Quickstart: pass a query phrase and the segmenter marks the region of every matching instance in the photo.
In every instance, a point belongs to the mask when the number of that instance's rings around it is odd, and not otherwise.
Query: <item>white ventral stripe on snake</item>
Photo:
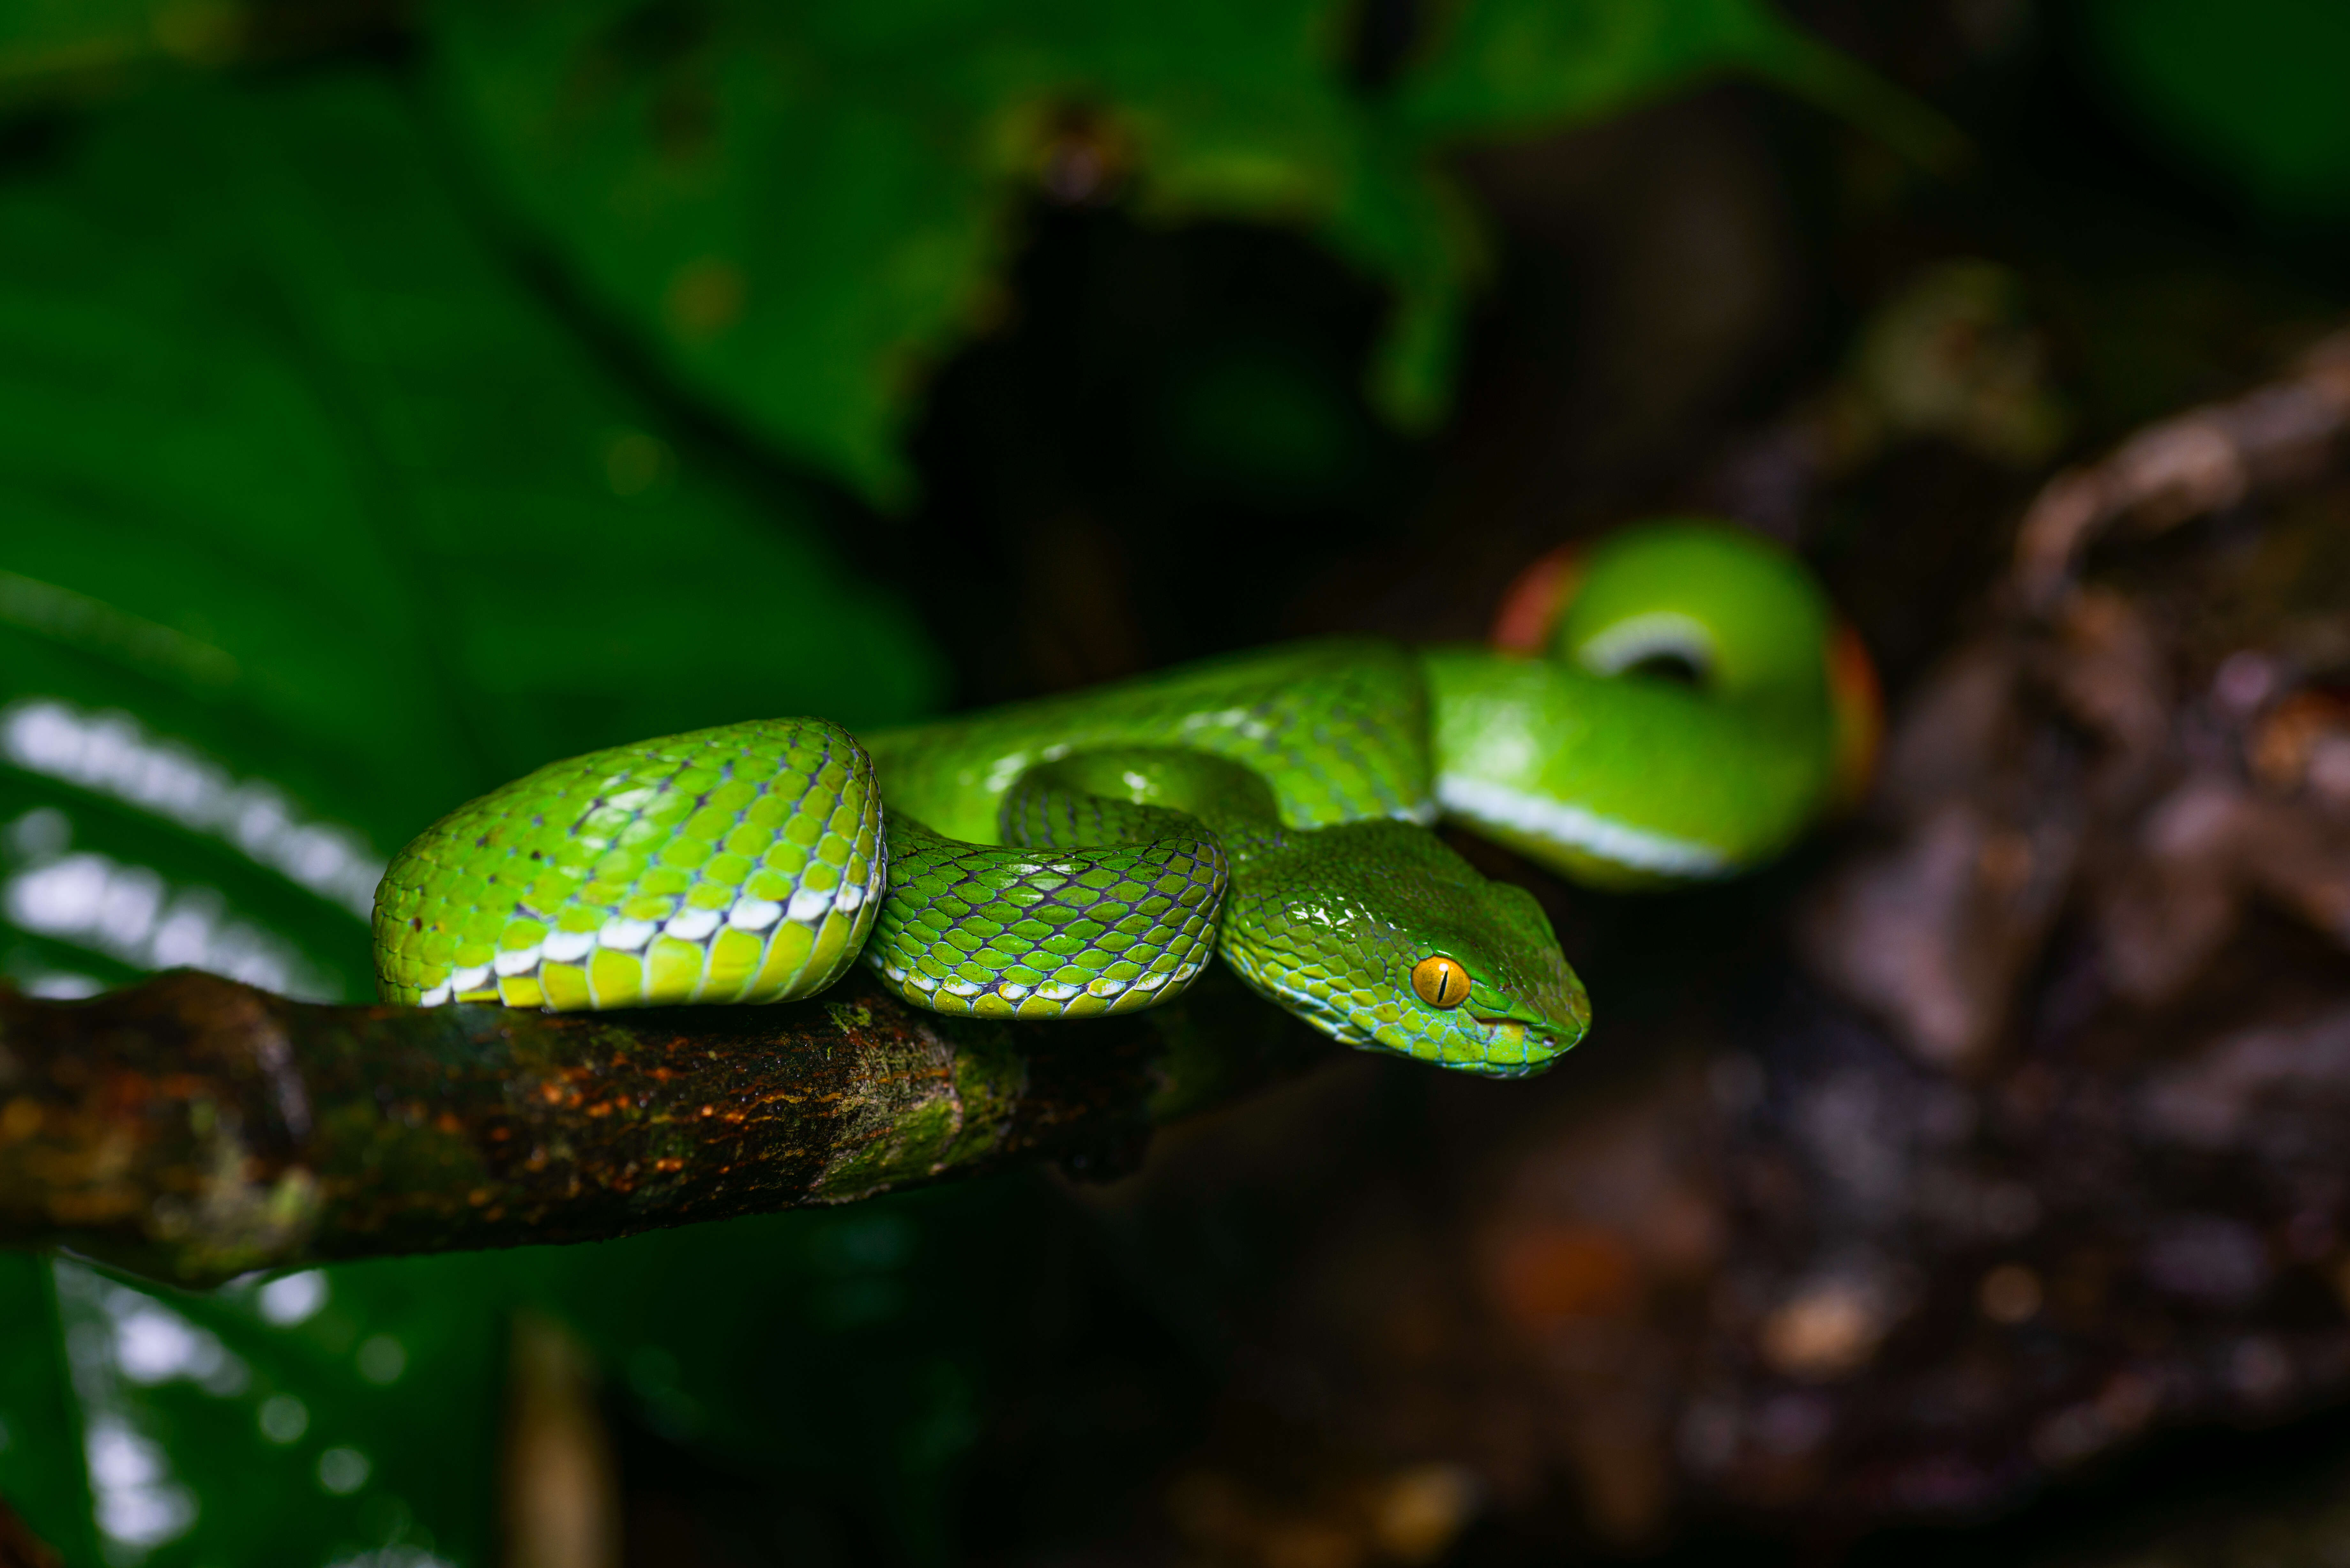
[[[1471,822],[1481,822],[1572,847],[1628,867],[1690,877],[1721,877],[1736,869],[1724,854],[1711,846],[1634,827],[1597,815],[1587,809],[1482,779],[1447,773],[1437,780],[1437,796],[1446,812]]]

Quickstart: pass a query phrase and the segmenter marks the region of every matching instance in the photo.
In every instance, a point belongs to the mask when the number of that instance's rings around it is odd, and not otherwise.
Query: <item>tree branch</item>
[[[863,1197],[1040,1158],[1118,1169],[1138,1158],[1151,1126],[1299,1068],[1329,1047],[1221,974],[1177,1004],[1121,1019],[1008,1024],[948,1018],[910,1008],[859,971],[820,998],[791,1004],[555,1015],[493,1007],[328,1006],[296,1002],[202,972],[179,971],[88,1002],[36,1001],[0,984],[0,1244],[64,1244],[149,1274],[195,1284],[297,1262],[610,1238],[654,1228]]]

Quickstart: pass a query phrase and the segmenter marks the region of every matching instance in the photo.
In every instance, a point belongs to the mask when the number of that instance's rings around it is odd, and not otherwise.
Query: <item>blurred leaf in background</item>
[[[2272,218],[2335,225],[2350,218],[2350,10],[2336,0],[2095,0],[2082,9],[2085,30],[2098,64],[2135,116],[2185,159],[2222,178]]]
[[[308,1270],[199,1295],[144,1287],[63,1258],[48,1266],[88,1474],[89,1515],[77,1521],[55,1503],[59,1494],[0,1464],[0,1485],[63,1545],[94,1532],[107,1563],[332,1563],[387,1546],[410,1549],[409,1563],[485,1561],[491,1542],[500,1390],[501,1318],[481,1289],[481,1259],[458,1255],[364,1269]]]
[[[14,0],[0,11],[0,104],[19,104],[51,98],[110,94],[159,69],[224,65],[238,54],[244,32],[244,8],[232,0]]]
[[[8,688],[0,697],[1,965],[34,991],[75,995],[172,963],[194,963],[301,996],[368,997],[367,905],[384,854],[454,802],[557,754],[762,712],[818,711],[864,725],[920,712],[937,687],[936,656],[899,604],[843,573],[791,486],[731,471],[623,383],[467,226],[400,89],[379,74],[334,69],[261,90],[175,83],[68,134],[0,190],[0,637]],[[109,1561],[318,1561],[396,1541],[484,1560],[503,1299],[480,1261],[458,1258],[307,1275],[333,1304],[292,1321],[286,1280],[209,1299],[146,1290],[63,1262],[9,1282],[0,1488],[68,1550],[95,1525]],[[59,1494],[58,1454],[85,1458],[89,1491]]]
[[[875,1542],[880,1558],[926,1565],[950,1560],[960,1476],[983,1425],[1040,1363],[1035,1282],[1053,1280],[1067,1222],[1042,1184],[1013,1181],[918,1193],[837,1210],[770,1216],[583,1246],[368,1262],[305,1270],[199,1293],[142,1284],[73,1261],[1,1256],[0,1492],[72,1561],[155,1564],[396,1563],[407,1568],[493,1561],[507,1314],[523,1307],[567,1321],[601,1362],[611,1397],[664,1438],[772,1479],[769,1514],[817,1521],[795,1561],[825,1558],[825,1519]],[[37,1353],[43,1322],[60,1329],[65,1357]],[[1028,1288],[971,1290],[978,1280],[1032,1282]]]
[[[1374,90],[1349,79],[1350,5],[1333,0],[1224,0],[1179,6],[1104,7],[1047,0],[989,5],[939,0],[776,9],[739,0],[606,0],[555,6],[454,0],[427,13],[442,98],[464,142],[570,276],[685,384],[745,429],[887,504],[904,500],[912,483],[898,444],[927,369],[997,316],[1019,208],[1038,195],[1070,202],[1118,195],[1153,222],[1231,218],[1300,228],[1394,290],[1396,306],[1370,373],[1375,400],[1398,421],[1424,429],[1445,410],[1464,296],[1483,265],[1479,223],[1436,160],[1442,148],[1482,138],[1531,134],[1595,117],[1714,70],[1747,69],[1840,107],[1929,156],[1948,138],[1937,121],[1750,0],[1472,0],[1445,10],[1397,81]]]
[[[366,912],[382,856],[456,801],[566,752],[763,712],[821,711],[860,724],[918,711],[936,687],[935,660],[902,608],[842,576],[789,488],[742,486],[696,452],[501,267],[460,220],[400,95],[376,77],[334,74],[267,92],[174,88],[98,122],[39,175],[0,188],[0,501],[11,521],[0,565],[0,619],[13,699],[0,718],[0,818],[8,827],[9,972],[53,991],[192,961],[310,996],[367,997]]]
[[[96,1539],[78,1415],[68,1380],[48,1257],[23,1252],[0,1253],[0,1492],[36,1534],[76,1564],[95,1560]]]

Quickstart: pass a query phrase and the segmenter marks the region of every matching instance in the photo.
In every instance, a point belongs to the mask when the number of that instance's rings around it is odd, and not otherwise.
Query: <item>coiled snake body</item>
[[[1341,1042],[1498,1077],[1539,1072],[1588,1029],[1589,1002],[1533,897],[1481,876],[1430,830],[1448,815],[1581,880],[1623,884],[1726,875],[1783,846],[1866,761],[1866,701],[1816,587],[1794,562],[1745,535],[1690,524],[1650,525],[1532,575],[1513,599],[1502,651],[1326,639],[1226,658],[1092,691],[858,738],[824,719],[759,720],[619,747],[551,764],[456,810],[402,850],[379,888],[373,929],[385,998],[421,1005],[470,1001],[557,1010],[791,1000],[823,989],[859,955],[908,1000],[944,1013],[1053,1018],[1125,1012],[1172,999],[1219,953],[1253,987]],[[1676,660],[1691,680],[1654,679],[1658,659]]]

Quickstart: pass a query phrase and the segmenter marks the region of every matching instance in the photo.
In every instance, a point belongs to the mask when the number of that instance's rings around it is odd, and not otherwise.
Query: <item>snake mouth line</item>
[[[1470,1017],[1477,1023],[1494,1029],[1515,1027],[1530,1037],[1555,1038],[1565,1032],[1548,1020],[1529,1018],[1516,1015],[1487,1015],[1470,1013]]]

